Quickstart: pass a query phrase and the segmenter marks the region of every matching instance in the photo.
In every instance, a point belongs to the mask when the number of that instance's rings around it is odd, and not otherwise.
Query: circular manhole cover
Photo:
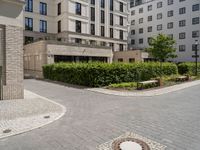
[[[132,138],[121,138],[123,139],[118,139],[113,142],[112,145],[112,149],[115,150],[150,150],[150,147],[144,142],[138,139]]]
[[[4,133],[10,133],[11,131],[11,129],[7,129],[2,132]]]

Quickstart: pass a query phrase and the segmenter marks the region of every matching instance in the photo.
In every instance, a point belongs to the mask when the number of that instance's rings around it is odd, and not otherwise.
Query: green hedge
[[[128,64],[122,63],[116,63],[110,64],[104,63],[94,62],[92,63],[60,63],[48,65],[43,66],[43,72],[44,78],[57,81],[61,81],[67,83],[87,86],[94,87],[106,86],[111,84],[114,83],[131,82],[148,80],[152,78],[160,76],[161,72],[160,65],[159,63],[132,63]],[[168,75],[177,74],[178,70],[176,65],[171,63],[163,63],[163,75]]]
[[[196,69],[196,63],[180,63],[182,64],[178,64],[178,72],[181,74],[186,74],[195,75]],[[198,73],[200,73],[200,63],[198,63]]]

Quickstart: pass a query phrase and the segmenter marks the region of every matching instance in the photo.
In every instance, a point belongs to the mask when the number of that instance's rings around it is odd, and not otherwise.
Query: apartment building
[[[34,53],[41,53],[38,51],[44,51],[43,56],[34,56],[37,57],[42,57],[46,54],[45,59],[50,61],[44,63],[63,61],[80,61],[97,60],[109,62],[112,62],[113,55],[113,51],[123,51],[127,50],[127,39],[128,35],[127,22],[128,15],[127,8],[127,0],[26,0],[26,6],[24,10],[24,43],[28,44],[25,48],[25,63],[26,69],[31,69],[27,66],[34,65],[30,61],[33,57],[29,49],[32,49],[29,43],[35,42],[39,40],[45,40],[46,46],[45,50],[39,50],[35,49]],[[50,50],[48,45],[52,45],[52,42],[54,48]],[[36,43],[32,44],[35,48]],[[46,41],[52,41],[49,43]],[[38,44],[41,45],[41,42]],[[62,51],[58,49],[62,49]],[[44,64],[42,63],[40,66]]]
[[[130,49],[143,49],[147,47],[151,37],[155,36],[161,33],[168,35],[176,40],[177,58],[173,60],[177,62],[182,62],[187,61],[191,62],[195,60],[194,55],[195,45],[195,40],[200,40],[200,0],[130,0],[130,17],[129,15],[130,28],[128,41]]]
[[[0,0],[0,100],[9,99],[22,99],[24,91],[23,86],[23,5],[25,4],[23,0]]]

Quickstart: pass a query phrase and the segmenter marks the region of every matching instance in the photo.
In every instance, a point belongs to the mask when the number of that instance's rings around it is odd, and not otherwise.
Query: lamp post
[[[199,43],[198,40],[195,40],[195,56],[196,70],[195,74],[197,77],[198,73],[198,47]]]

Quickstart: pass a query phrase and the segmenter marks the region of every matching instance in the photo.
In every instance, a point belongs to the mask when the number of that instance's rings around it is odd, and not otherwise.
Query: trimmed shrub
[[[189,63],[182,63],[178,65],[178,71],[180,74],[184,74],[195,75],[196,69],[196,64],[191,62]],[[198,63],[198,73],[200,73],[200,63]]]
[[[44,78],[57,81],[61,81],[67,83],[87,86],[94,87],[106,86],[115,83],[130,82],[134,82],[147,80],[160,76],[161,74],[160,64],[158,63],[128,63],[130,64],[123,63],[113,63],[113,64],[94,62],[90,62],[92,63],[60,63],[47,65],[43,66],[43,72]],[[163,75],[170,75],[177,74],[178,70],[176,65],[171,63],[163,63],[163,67],[162,72]]]

